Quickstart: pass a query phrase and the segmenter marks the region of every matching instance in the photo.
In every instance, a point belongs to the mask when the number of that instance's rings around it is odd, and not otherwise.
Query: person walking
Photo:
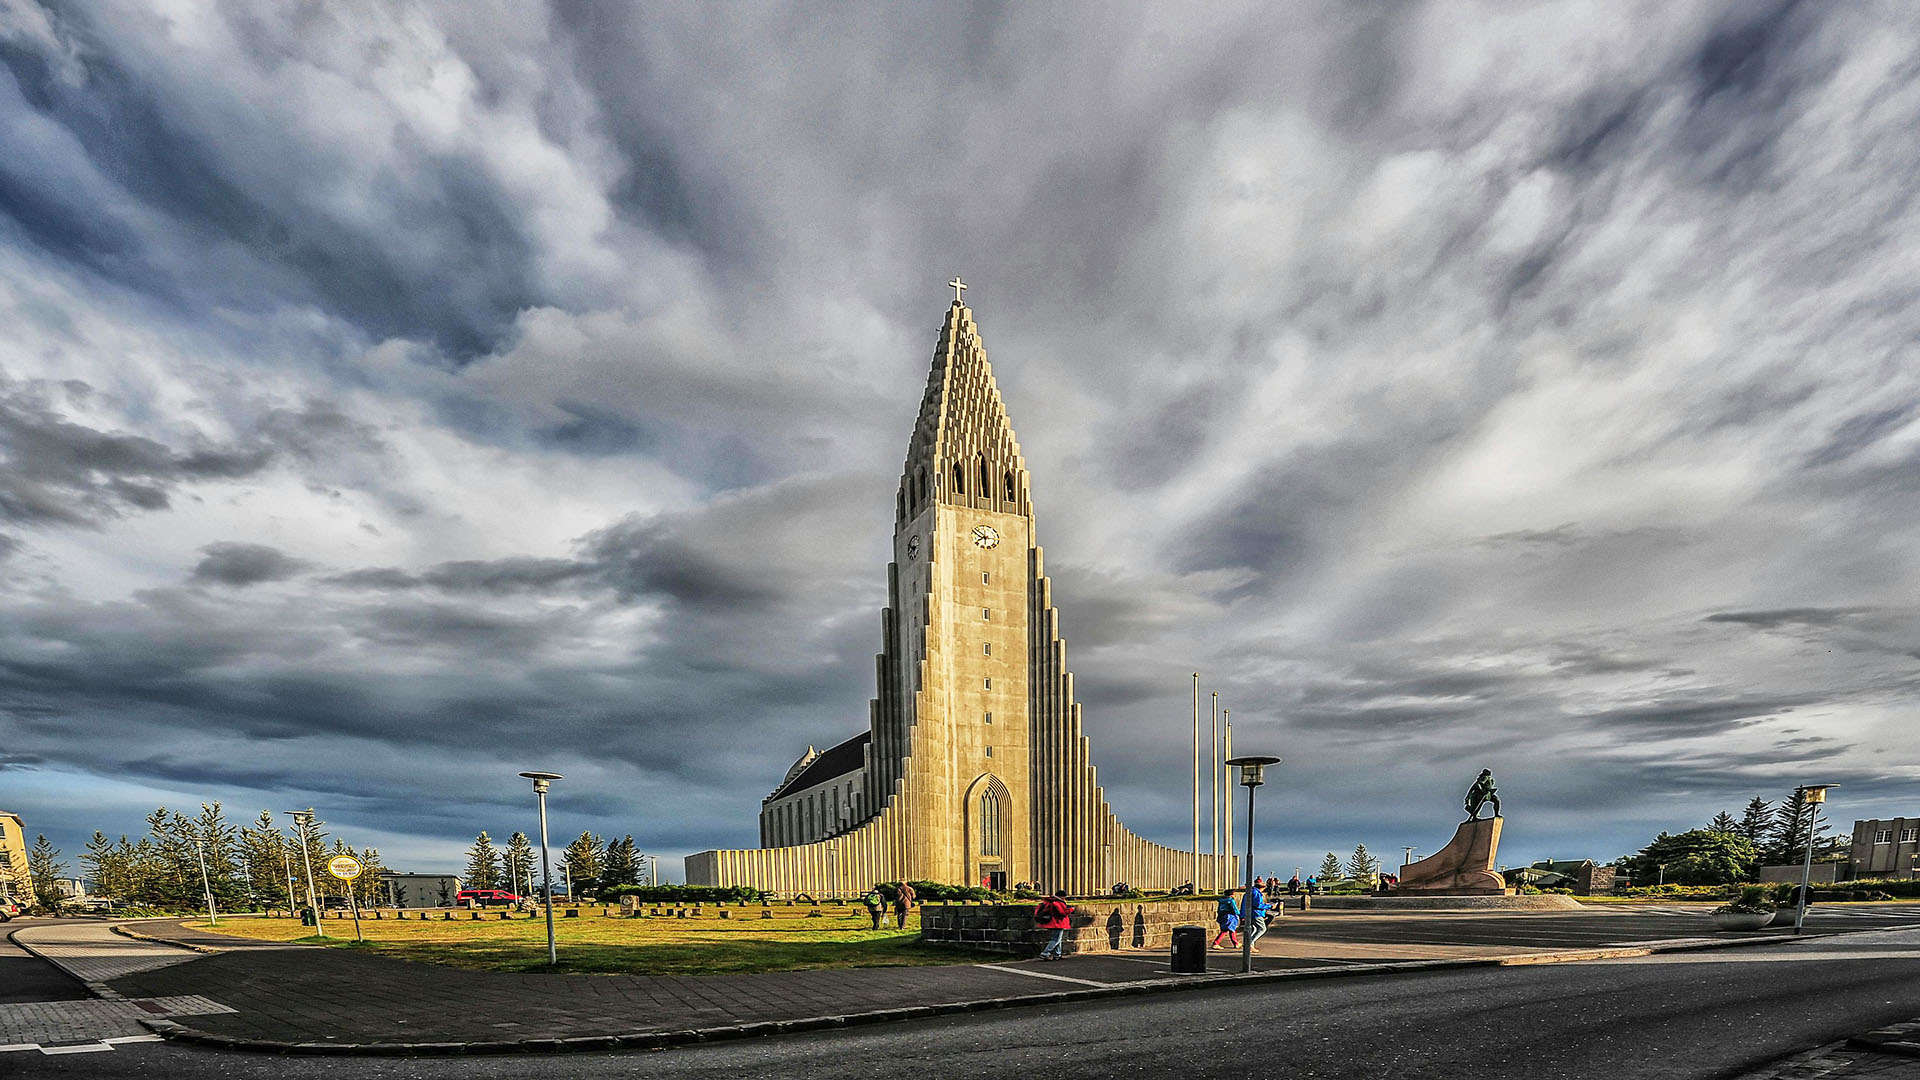
[[[1212,942],[1212,947],[1218,948],[1223,937],[1234,947],[1238,946],[1237,930],[1239,925],[1240,909],[1234,897],[1237,890],[1229,889],[1224,891],[1217,904],[1216,911],[1216,920],[1219,930]]]
[[[902,929],[906,929],[908,917],[918,896],[909,883],[902,881],[897,888],[894,904],[897,924]]]
[[[1037,929],[1051,931],[1052,936],[1039,955],[1040,960],[1059,960],[1063,958],[1062,953],[1066,931],[1071,928],[1072,906],[1066,902],[1067,891],[1062,888],[1042,901],[1034,911],[1034,924]]]
[[[1257,880],[1252,889],[1247,893],[1243,910],[1247,925],[1248,945],[1250,949],[1256,947],[1258,941],[1267,931],[1267,924],[1271,911],[1261,887]]]
[[[885,913],[886,905],[885,899],[879,891],[877,886],[873,886],[862,898],[861,902],[866,908],[871,920],[873,930],[880,930]]]

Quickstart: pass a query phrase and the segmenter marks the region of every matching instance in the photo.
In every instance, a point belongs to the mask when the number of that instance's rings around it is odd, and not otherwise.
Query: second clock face
[[[1000,541],[1000,535],[993,527],[986,525],[978,525],[972,531],[973,542],[978,546],[984,549],[989,549],[997,546]]]
[[[906,552],[907,556],[910,561],[917,559],[920,543],[918,536],[916,535],[909,538],[906,547]]]

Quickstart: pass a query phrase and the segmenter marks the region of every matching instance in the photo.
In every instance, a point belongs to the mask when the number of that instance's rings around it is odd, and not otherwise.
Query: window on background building
[[[1885,830],[1880,830],[1876,832],[1874,842],[1876,844],[1886,844],[1892,842],[1892,830],[1889,829]]]
[[[1901,834],[1901,843],[1911,843],[1920,840],[1920,828],[1905,828]]]

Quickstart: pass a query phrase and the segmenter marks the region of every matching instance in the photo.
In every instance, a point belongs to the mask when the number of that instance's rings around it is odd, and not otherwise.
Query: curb
[[[1840,935],[1824,933],[1813,938],[1774,935],[1726,940],[1711,938],[1670,939],[1631,946],[1513,954],[1505,956],[1385,962],[1250,973],[1216,973],[1146,980],[1050,992],[772,1021],[763,1021],[689,1029],[643,1031],[563,1038],[547,1037],[468,1042],[367,1043],[293,1042],[242,1037],[204,1031],[165,1019],[140,1019],[141,1024],[166,1039],[220,1049],[299,1055],[418,1057],[650,1049],[896,1022],[950,1014],[1075,1003],[1121,997],[1193,991],[1229,986],[1486,967],[1528,966],[1644,956],[1662,953],[1776,945]],[[1844,933],[1882,932],[1878,928]]]
[[[205,955],[215,955],[224,950],[189,943],[173,939],[155,936],[132,929],[129,923],[116,923],[109,927],[110,932],[130,939],[177,948]]]
[[[57,959],[45,954],[25,941],[20,940],[17,936],[20,930],[15,930],[7,934],[8,941],[16,947],[40,960],[78,982],[96,997],[111,1001],[126,1001],[123,996],[103,983],[83,978],[68,968]]]
[[[1851,1049],[1868,1050],[1916,1058],[1920,1058],[1920,1020],[1886,1027],[1855,1036],[1846,1041],[1846,1046]]]

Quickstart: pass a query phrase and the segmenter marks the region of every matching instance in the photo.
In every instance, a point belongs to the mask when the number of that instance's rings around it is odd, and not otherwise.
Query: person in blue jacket
[[[1258,941],[1267,931],[1267,925],[1271,910],[1264,893],[1257,881],[1247,893],[1243,907],[1244,916],[1247,921],[1248,948],[1256,947]]]
[[[1235,899],[1236,890],[1228,889],[1220,896],[1216,910],[1216,920],[1220,929],[1212,943],[1213,947],[1219,947],[1222,937],[1226,938],[1232,946],[1238,947],[1237,931],[1239,920],[1239,907]]]

